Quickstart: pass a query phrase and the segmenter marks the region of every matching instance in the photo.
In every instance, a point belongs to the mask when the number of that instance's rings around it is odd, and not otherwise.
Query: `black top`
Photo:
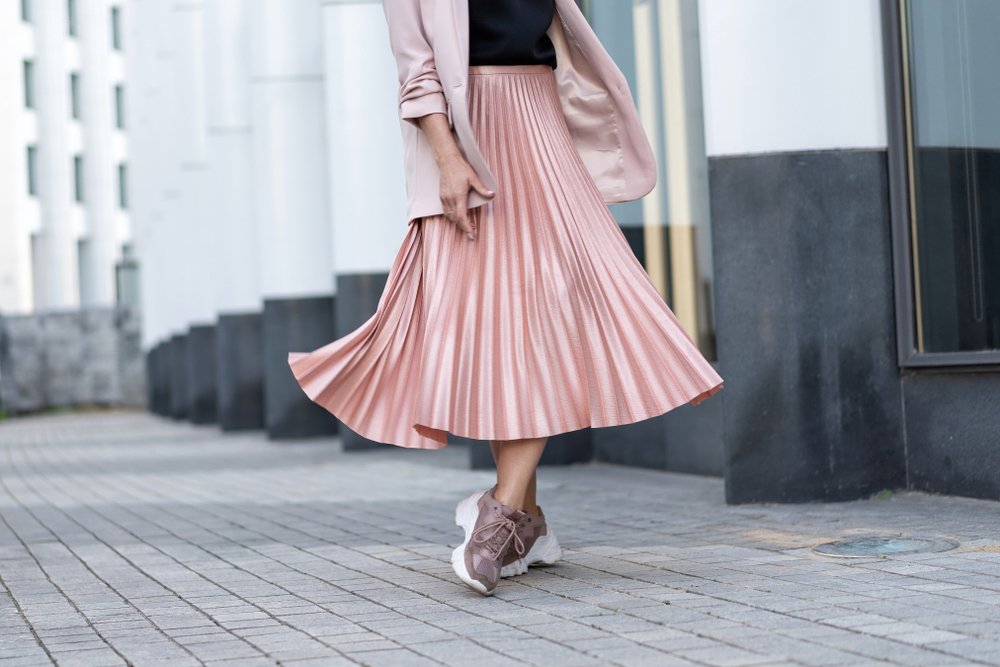
[[[546,32],[551,24],[554,14],[554,0],[469,0],[469,65],[504,65],[547,64],[555,69],[557,63],[555,49]]]

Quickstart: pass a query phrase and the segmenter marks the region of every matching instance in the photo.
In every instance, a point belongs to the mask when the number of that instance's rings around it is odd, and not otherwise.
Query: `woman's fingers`
[[[455,222],[459,227],[468,237],[471,240],[475,238],[475,231],[472,226],[468,208],[468,193],[467,189],[464,193],[458,196],[454,206],[455,218]]]
[[[469,214],[468,200],[471,189],[486,199],[492,199],[495,193],[486,186],[465,159],[456,151],[453,156],[440,162],[441,179],[440,194],[445,217],[459,227],[471,240],[475,238],[476,232],[473,216]]]
[[[470,180],[471,185],[482,197],[491,198],[495,196],[495,192],[489,189],[481,180],[475,173]]]
[[[457,193],[447,195],[442,198],[442,202],[446,218],[457,225],[462,232],[465,233],[470,240],[474,239],[476,231],[472,222],[472,217],[469,212],[468,205],[468,184],[465,188]]]

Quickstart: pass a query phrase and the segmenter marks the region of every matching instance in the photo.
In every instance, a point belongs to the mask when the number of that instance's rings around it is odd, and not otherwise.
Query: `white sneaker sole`
[[[525,574],[530,566],[539,565],[545,566],[553,564],[562,558],[562,551],[557,539],[550,527],[547,533],[538,539],[526,555],[504,566],[501,570],[501,578]]]
[[[451,563],[455,572],[464,583],[475,591],[483,595],[492,595],[493,591],[488,589],[480,582],[474,579],[468,571],[465,560],[465,549],[471,539],[478,515],[477,502],[486,491],[475,493],[458,503],[455,514],[455,524],[464,529],[465,534],[463,542],[452,551]]]

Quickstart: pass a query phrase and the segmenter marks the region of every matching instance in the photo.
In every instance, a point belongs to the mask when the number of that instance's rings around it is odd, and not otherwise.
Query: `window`
[[[120,261],[115,263],[116,304],[138,308],[140,305],[140,297],[139,284],[141,276],[141,268],[135,256],[134,248],[131,243],[123,243],[122,248],[122,256]]]
[[[75,0],[67,0],[67,31],[70,36],[77,36],[77,9]]]
[[[117,128],[125,128],[124,109],[124,90],[122,84],[116,84],[114,87],[115,122]]]
[[[27,165],[27,182],[28,194],[32,196],[37,196],[38,192],[37,185],[37,147],[34,145],[28,145],[26,149]]]
[[[79,301],[81,305],[86,306],[96,302],[95,267],[94,245],[89,237],[77,238],[77,284],[79,292]]]
[[[127,208],[127,164],[123,162],[118,164],[118,190],[119,206],[122,210]]]
[[[83,169],[84,167],[82,155],[75,155],[73,159],[74,191],[74,197],[77,202],[84,202],[84,176]]]
[[[23,22],[29,23],[32,21],[31,10],[31,0],[21,0],[20,6],[21,12],[21,18]]]
[[[119,6],[112,6],[110,10],[112,47],[116,50],[122,50],[121,35],[121,11]]]
[[[894,31],[888,55],[896,78],[889,118],[894,136],[890,148],[897,281],[900,364],[905,365],[949,365],[969,363],[1000,363],[1000,260],[1000,163],[1000,89],[996,84],[996,64],[1000,58],[1000,45],[994,37],[1000,32],[1000,3],[983,0],[887,0],[887,16]]]
[[[70,93],[71,117],[75,119],[80,119],[80,78],[78,73],[74,72],[70,74]]]
[[[23,60],[23,76],[24,98],[24,103],[26,108],[34,108],[34,64],[32,60]]]
[[[45,248],[46,250],[46,244],[42,232],[32,232],[30,238],[31,268],[32,296],[34,304],[41,304],[45,303],[47,289],[46,284],[48,277]]]

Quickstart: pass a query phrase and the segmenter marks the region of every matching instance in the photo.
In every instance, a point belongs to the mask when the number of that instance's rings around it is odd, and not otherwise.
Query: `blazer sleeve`
[[[448,115],[447,102],[437,72],[432,48],[427,38],[421,13],[421,0],[381,0],[388,27],[390,46],[397,65],[399,84],[398,106],[400,118],[418,126],[417,119],[432,112]]]

